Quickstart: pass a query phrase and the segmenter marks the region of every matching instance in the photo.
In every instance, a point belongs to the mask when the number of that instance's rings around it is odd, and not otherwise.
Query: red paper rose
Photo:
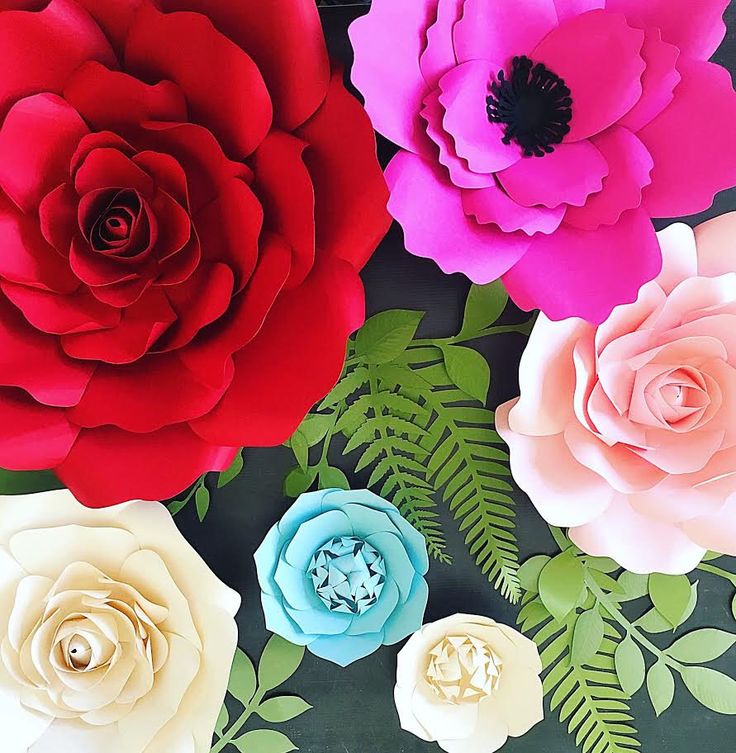
[[[363,290],[357,273],[387,228],[386,196],[369,121],[329,65],[314,0],[11,0],[0,14],[0,244],[0,466],[16,470],[52,468],[84,503],[98,507],[133,498],[159,499],[175,494],[205,471],[226,469],[239,445],[272,446],[286,440],[309,408],[337,381],[348,337],[363,321]]]

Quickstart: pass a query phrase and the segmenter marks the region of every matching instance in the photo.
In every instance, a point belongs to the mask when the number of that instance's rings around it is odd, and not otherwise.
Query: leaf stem
[[[211,749],[210,753],[218,753],[226,746],[233,741],[235,736],[245,724],[250,717],[256,710],[262,701],[266,691],[259,689],[244,709],[242,713],[226,732]]]
[[[730,572],[716,566],[705,563],[701,563],[696,568],[700,570],[723,578],[736,587],[736,574]]]
[[[320,470],[330,465],[328,459],[331,442],[335,432],[335,428],[341,412],[342,410],[342,405],[338,404],[333,411],[332,420],[323,439],[322,451],[317,466]]]

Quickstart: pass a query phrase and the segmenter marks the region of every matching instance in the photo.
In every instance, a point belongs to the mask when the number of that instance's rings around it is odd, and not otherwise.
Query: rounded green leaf
[[[320,442],[325,436],[334,422],[334,414],[328,413],[316,413],[307,415],[307,416],[299,427],[299,431],[304,437],[307,443],[310,447],[314,446]]]
[[[666,575],[655,573],[649,576],[649,594],[656,609],[674,629],[682,623],[691,597],[691,585],[687,577],[683,575]]]
[[[244,464],[243,450],[239,450],[230,466],[224,471],[219,474],[217,483],[217,487],[221,488],[227,485],[239,475],[243,468]]]
[[[277,731],[273,730],[262,729],[260,730],[253,730],[232,741],[236,748],[242,753],[288,753],[298,749],[287,736]]]
[[[297,429],[290,439],[289,442],[290,446],[299,465],[303,471],[307,470],[309,462],[309,445],[306,438],[300,429]]]
[[[503,312],[508,302],[508,295],[500,279],[485,285],[472,284],[466,300],[463,322],[461,331],[463,335],[478,333],[495,322]]]
[[[259,705],[256,712],[266,721],[272,723],[280,723],[288,721],[298,716],[313,707],[301,698],[296,696],[278,696],[266,700]]]
[[[319,485],[321,489],[327,489],[336,488],[346,490],[350,489],[350,484],[344,472],[336,467],[329,466],[319,470]]]
[[[670,669],[664,662],[660,660],[651,667],[647,675],[647,690],[657,718],[668,709],[673,701],[675,690],[674,678]]]
[[[623,571],[619,576],[617,580],[622,589],[627,600],[634,600],[643,597],[648,594],[648,576],[634,573],[627,571]]]
[[[245,706],[251,701],[256,689],[256,676],[255,669],[251,660],[242,650],[238,648],[234,657],[228,685],[228,692]]]
[[[571,648],[571,662],[575,665],[587,664],[598,652],[603,640],[605,627],[603,619],[596,609],[590,609],[579,616],[574,626]]]
[[[225,729],[229,721],[229,714],[226,705],[223,703],[216,721],[215,727],[215,731],[218,737],[222,737]]]
[[[471,397],[477,400],[485,405],[490,385],[491,374],[490,367],[484,357],[479,353],[471,348],[458,346],[443,346],[442,351],[446,368],[450,378],[457,387]]]
[[[306,472],[297,466],[288,473],[284,480],[284,492],[287,497],[297,497],[301,494],[309,489],[316,479],[317,473],[317,468],[309,468]]]
[[[534,593],[538,593],[538,587],[539,577],[544,566],[552,559],[546,555],[536,555],[526,560],[520,567],[518,571],[518,575],[520,582],[522,588],[526,591]]]
[[[52,471],[48,470],[40,471],[11,471],[0,468],[0,494],[9,495],[25,494],[65,488]]]
[[[645,661],[641,649],[628,634],[616,649],[614,659],[616,672],[622,689],[629,697],[635,694],[641,687],[644,681],[646,672]]]
[[[633,624],[649,633],[659,633],[672,631],[673,627],[670,622],[661,615],[656,608],[651,608]],[[691,590],[690,599],[686,610],[681,619],[681,624],[687,621],[692,614],[697,604],[698,582],[691,584]]]
[[[562,621],[576,605],[584,587],[584,570],[580,561],[575,555],[573,550],[569,549],[555,557],[544,566],[539,577],[539,593],[543,604],[556,620]]]
[[[369,364],[380,364],[392,361],[404,352],[413,338],[419,324],[423,316],[423,312],[406,310],[388,310],[370,317],[359,331],[356,337],[356,355]]]
[[[594,570],[608,574],[615,572],[622,568],[612,559],[604,557],[587,557],[586,562],[588,567]]]
[[[301,662],[305,651],[304,646],[298,646],[289,642],[277,635],[272,635],[265,647],[260,660],[258,670],[258,678],[261,690],[269,690],[278,686],[294,674]]]
[[[209,509],[210,503],[210,493],[206,486],[203,484],[197,488],[195,495],[195,502],[198,518],[202,523]]]
[[[666,651],[669,656],[678,661],[689,663],[703,663],[711,661],[721,656],[736,643],[736,635],[714,628],[703,628],[686,634],[674,642]]]
[[[707,667],[692,666],[682,668],[681,675],[684,683],[694,698],[707,708],[721,714],[736,715],[736,680],[722,673]]]

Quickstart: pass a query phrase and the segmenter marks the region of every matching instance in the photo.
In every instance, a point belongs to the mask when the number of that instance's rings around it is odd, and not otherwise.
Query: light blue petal
[[[344,635],[320,638],[309,644],[308,649],[315,655],[344,667],[359,659],[369,655],[379,648],[382,642],[382,633],[372,635],[358,636]]]
[[[275,583],[273,577],[277,565],[282,544],[277,526],[273,526],[269,531],[263,541],[254,554],[254,559],[256,564],[258,580],[262,590],[267,593],[274,594],[278,592],[278,587]]]
[[[352,526],[347,516],[339,510],[330,510],[303,523],[296,532],[284,551],[285,559],[294,567],[303,571],[307,570],[310,560],[316,551],[331,538],[337,536],[349,536],[353,534]]]
[[[351,503],[344,506],[343,511],[351,520],[356,536],[364,538],[372,534],[382,532],[389,532],[399,536],[399,531],[391,520],[387,512],[378,510],[358,504]]]
[[[306,521],[319,515],[322,511],[322,502],[325,492],[321,490],[320,491],[308,492],[301,495],[289,508],[278,523],[278,527],[283,540],[290,540],[298,528]]]
[[[412,582],[416,573],[412,563],[405,549],[403,541],[391,533],[382,532],[369,535],[366,540],[379,551],[384,558],[387,577],[393,579],[399,588],[403,600],[408,599],[412,586]]]
[[[417,575],[415,579],[409,599],[402,605],[400,604],[386,622],[384,644],[389,645],[399,642],[416,631],[422,626],[428,598],[428,587],[426,582],[422,577]]]
[[[315,593],[311,577],[307,573],[292,566],[283,559],[277,566],[274,579],[279,588],[285,602],[292,607],[299,610],[316,608],[321,602]]]
[[[261,597],[266,626],[269,631],[277,634],[289,641],[298,645],[307,645],[315,636],[305,634],[291,619],[284,609],[283,605],[279,600],[268,594],[262,592]]]
[[[352,617],[350,614],[332,611],[322,604],[317,608],[302,610],[294,609],[285,604],[285,608],[292,620],[306,633],[321,636],[331,636],[343,633],[349,628]]]
[[[399,589],[393,580],[387,579],[381,594],[376,603],[362,615],[354,616],[351,624],[345,634],[350,635],[362,635],[377,632],[381,630],[389,617],[395,609],[399,601]]]
[[[401,515],[398,511],[390,514],[394,523],[397,527],[401,538],[417,572],[423,575],[427,573],[429,568],[429,561],[426,543],[424,536],[418,531],[405,519]]]

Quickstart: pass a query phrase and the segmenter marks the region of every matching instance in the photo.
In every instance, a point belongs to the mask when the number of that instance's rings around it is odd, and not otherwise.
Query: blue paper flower
[[[256,552],[255,556],[267,628],[294,643],[307,646],[312,653],[344,666],[375,651],[381,645],[399,642],[421,626],[428,596],[428,588],[424,577],[428,569],[428,557],[424,537],[406,521],[394,506],[371,492],[330,489],[301,495],[283,517],[270,531]]]

